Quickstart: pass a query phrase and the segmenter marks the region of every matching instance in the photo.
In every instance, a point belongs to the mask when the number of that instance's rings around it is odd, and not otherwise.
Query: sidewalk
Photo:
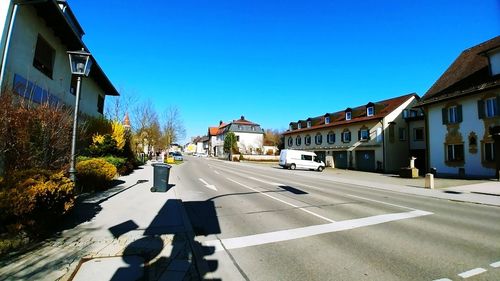
[[[414,179],[402,178],[397,175],[375,173],[328,168],[324,170],[327,174],[335,177],[335,181],[369,187],[428,197],[487,205],[500,206],[500,182],[492,180],[475,180],[455,179],[435,178],[435,189],[425,189],[425,179],[422,177]]]
[[[28,252],[0,261],[0,279],[5,280],[135,280],[142,278],[146,280],[200,280],[193,251],[194,243],[194,235],[181,202],[176,195],[174,186],[167,192],[151,192],[152,182],[152,168],[149,164],[129,175],[119,178],[123,183],[107,191],[81,199],[72,217],[74,221],[57,236],[32,247]],[[170,171],[175,175],[175,167]]]

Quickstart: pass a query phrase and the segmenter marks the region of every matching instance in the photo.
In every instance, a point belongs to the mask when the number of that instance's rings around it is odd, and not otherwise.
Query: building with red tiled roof
[[[237,138],[237,144],[241,153],[246,154],[254,154],[261,150],[262,152],[264,131],[259,124],[246,120],[244,116],[241,116],[240,119],[234,120],[227,124],[220,120],[218,127],[208,127],[209,147],[209,155],[219,157],[224,156],[223,148],[225,135],[229,132],[233,132]]]
[[[284,133],[285,139],[285,148],[314,151],[328,166],[339,168],[351,168],[360,170],[371,171],[379,170],[384,171],[396,171],[403,167],[408,166],[408,148],[407,125],[402,116],[403,110],[412,107],[419,97],[413,93],[377,102],[369,102],[364,105],[301,120],[289,123],[289,130]]]
[[[424,109],[426,118],[428,159],[428,166],[436,168],[438,175],[469,177],[498,177],[499,162],[500,140],[495,142],[495,133],[500,137],[500,73],[500,36],[491,39],[463,51],[424,95],[418,106]]]

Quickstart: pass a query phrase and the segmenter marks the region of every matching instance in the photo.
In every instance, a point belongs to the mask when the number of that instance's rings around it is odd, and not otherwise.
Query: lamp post
[[[74,183],[76,179],[75,159],[76,155],[76,144],[77,130],[78,120],[79,104],[81,88],[81,80],[83,76],[88,76],[92,65],[91,54],[82,49],[81,51],[68,51],[71,73],[77,77],[76,94],[74,113],[73,127],[71,149],[71,159],[69,172],[70,178]]]

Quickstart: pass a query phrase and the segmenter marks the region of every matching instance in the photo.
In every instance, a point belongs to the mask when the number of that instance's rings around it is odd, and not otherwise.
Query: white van
[[[307,169],[320,171],[324,171],[325,165],[323,161],[319,161],[317,155],[313,152],[297,150],[283,149],[285,150],[281,150],[279,164],[282,168],[295,170],[296,168],[303,169]]]

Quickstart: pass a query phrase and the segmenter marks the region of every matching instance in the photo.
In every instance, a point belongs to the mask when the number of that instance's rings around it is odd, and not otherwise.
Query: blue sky
[[[414,92],[422,96],[463,50],[500,34],[500,0],[464,1],[409,0],[359,1],[230,0],[128,1],[118,0],[96,1],[70,0],[69,3],[86,33],[84,40],[116,88],[128,95],[136,95],[141,100],[151,100],[159,113],[172,106],[179,108],[187,133],[185,142],[193,136],[206,134],[208,126],[218,125],[219,120],[229,121],[243,116],[267,129],[287,129],[289,122]]]

